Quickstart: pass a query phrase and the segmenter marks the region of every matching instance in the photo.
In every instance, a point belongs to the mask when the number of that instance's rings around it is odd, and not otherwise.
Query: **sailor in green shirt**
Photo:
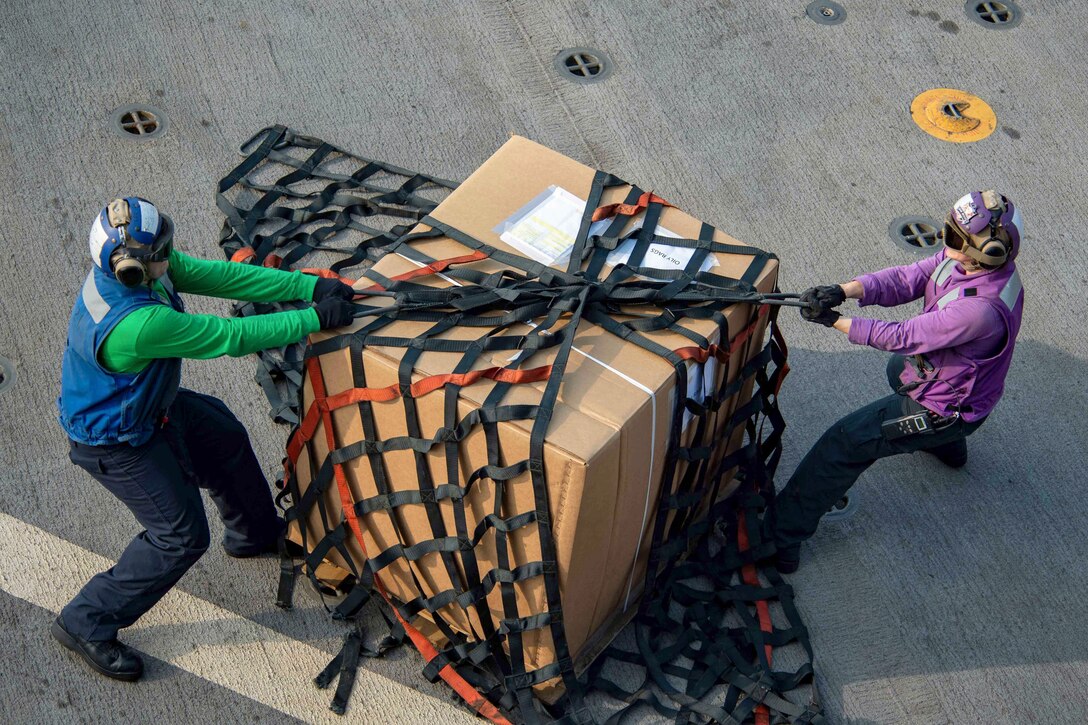
[[[220,261],[201,261],[173,249],[173,223],[145,198],[129,197],[111,202],[96,218],[89,237],[93,266],[73,307],[63,359],[59,419],[70,440],[69,457],[124,503],[145,529],[129,544],[114,566],[91,579],[54,621],[51,634],[99,672],[114,679],[137,680],[144,670],[140,656],[117,640],[118,630],[131,625],[172,587],[209,546],[209,529],[198,487],[207,489],[224,522],[223,549],[233,557],[249,557],[275,551],[284,527],[244,427],[220,399],[179,388],[181,359],[242,355],[295,342],[317,330],[347,325],[352,321],[354,289],[338,280]],[[232,318],[187,313],[179,292],[258,302],[313,300],[317,306],[260,316]]]

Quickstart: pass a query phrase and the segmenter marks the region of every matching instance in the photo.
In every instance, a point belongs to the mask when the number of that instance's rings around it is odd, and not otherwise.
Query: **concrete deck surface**
[[[1088,721],[1088,555],[1084,412],[1088,405],[1088,256],[1084,255],[1088,136],[1088,18],[1073,0],[1022,1],[1023,23],[1011,30],[988,29],[966,17],[961,0],[842,1],[849,14],[841,26],[821,26],[804,16],[805,2],[585,1],[355,2],[78,2],[7,1],[0,27],[0,352],[17,364],[17,381],[0,395],[0,599],[0,699],[8,722],[333,722],[326,694],[309,687],[314,663],[336,652],[343,630],[313,601],[286,615],[272,606],[275,562],[236,562],[213,549],[191,571],[153,619],[128,638],[150,656],[147,681],[132,687],[96,677],[47,639],[50,617],[94,570],[119,554],[137,526],[108,493],[66,460],[66,441],[53,416],[68,312],[88,264],[86,234],[95,212],[113,196],[139,192],[172,215],[184,250],[214,259],[221,217],[213,202],[214,183],[238,161],[237,145],[266,124],[283,123],[361,154],[448,178],[464,178],[514,132],[651,189],[696,216],[782,257],[782,289],[795,290],[913,259],[887,239],[889,221],[912,213],[936,217],[968,189],[998,187],[1022,207],[1027,235],[1019,264],[1028,291],[1025,321],[1004,401],[971,441],[971,462],[953,472],[920,455],[877,464],[860,482],[861,510],[842,525],[824,527],[804,549],[804,567],[792,580],[815,646],[818,684],[829,717],[836,723],[1082,723]],[[781,481],[828,424],[882,392],[884,356],[787,315],[793,373],[782,396],[789,427]],[[405,651],[366,667],[344,722],[469,722],[469,716],[420,675],[420,659]],[[286,431],[270,422],[248,358],[186,363],[185,385],[223,398],[249,427],[258,455],[272,473],[281,458]],[[912,97],[937,86],[971,91],[992,105],[1000,125],[990,138],[971,144],[943,143],[919,131],[907,113]],[[560,48],[585,45],[607,50],[616,65],[610,80],[579,86],[557,77],[551,61]],[[133,144],[107,128],[112,108],[146,102],[165,110],[171,127],[161,140]],[[226,314],[224,302],[192,297],[195,311]]]

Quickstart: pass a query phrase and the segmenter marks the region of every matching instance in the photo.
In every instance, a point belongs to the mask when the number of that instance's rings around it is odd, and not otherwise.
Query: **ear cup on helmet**
[[[998,235],[999,229],[1008,209],[1008,203],[1005,197],[993,190],[989,190],[981,193],[982,200],[987,210],[991,212],[989,227],[989,239],[980,245],[979,250],[986,258],[981,262],[988,267],[997,267],[1004,263],[1008,256],[1011,245],[1002,240]]]
[[[997,261],[987,261],[987,263],[998,266],[1006,261],[1009,253],[1009,248],[1005,243],[996,237],[992,237],[981,246],[980,252],[987,257]]]
[[[144,283],[147,279],[147,268],[141,260],[123,256],[114,264],[114,275],[125,287],[135,287]]]

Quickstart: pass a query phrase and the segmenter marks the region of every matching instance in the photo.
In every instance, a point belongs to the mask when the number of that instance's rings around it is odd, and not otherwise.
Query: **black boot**
[[[98,672],[110,678],[126,681],[136,681],[143,675],[143,663],[135,651],[115,639],[107,641],[95,642],[82,639],[70,633],[64,625],[62,619],[58,616],[53,623],[50,630],[53,637],[66,647],[79,655]]]
[[[278,516],[278,534],[270,540],[262,544],[241,549],[232,549],[223,544],[224,551],[229,557],[240,559],[255,558],[263,555],[279,553],[279,544],[286,532],[286,522]],[[302,551],[300,546],[291,541],[286,541],[288,554],[295,557],[300,556]]]
[[[253,558],[270,554],[277,554],[281,553],[279,547],[280,543],[280,539],[276,539],[260,547],[242,551],[232,550],[224,546],[224,552],[232,558],[241,559]],[[286,553],[293,558],[300,557],[305,553],[299,544],[289,540],[283,540],[286,547]]]
[[[230,557],[238,559],[245,559],[258,557],[263,555],[274,554],[278,553],[278,541],[274,540],[263,545],[243,550],[233,550],[223,545],[224,552]]]
[[[799,544],[779,549],[774,558],[774,564],[779,573],[784,574],[790,574],[794,573],[799,569],[800,561],[800,543]]]

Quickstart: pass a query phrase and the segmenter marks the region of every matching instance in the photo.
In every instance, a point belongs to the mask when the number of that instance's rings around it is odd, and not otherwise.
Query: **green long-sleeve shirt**
[[[226,355],[240,356],[263,349],[293,343],[321,328],[314,308],[239,318],[231,318],[178,312],[168,305],[150,305],[138,309],[125,316],[106,337],[98,355],[103,366],[113,372],[135,373],[140,371],[156,358],[182,358],[205,359]],[[256,302],[311,300],[318,277],[296,273],[228,262],[195,259],[175,250],[170,254],[168,274],[176,292]],[[160,282],[154,281],[151,289],[166,300],[166,294]]]

